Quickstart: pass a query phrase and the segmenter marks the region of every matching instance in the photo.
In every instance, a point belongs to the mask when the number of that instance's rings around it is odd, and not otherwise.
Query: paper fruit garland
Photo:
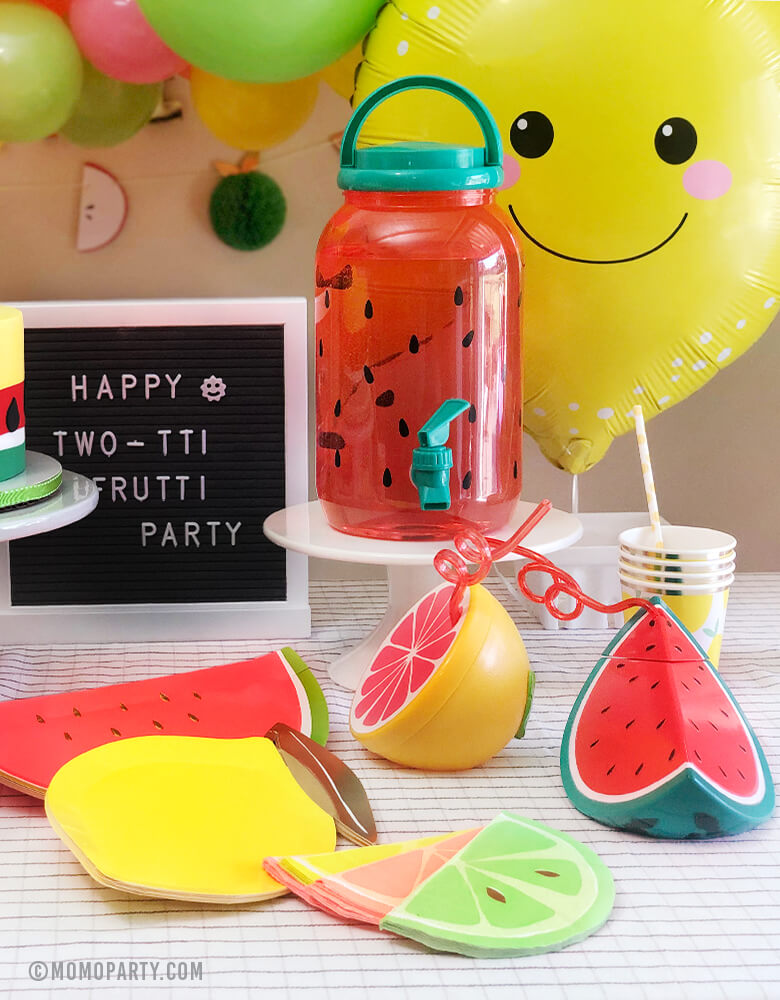
[[[639,610],[610,643],[579,694],[566,725],[561,751],[561,768],[565,790],[578,810],[607,825],[659,837],[700,839],[744,832],[769,819],[775,804],[774,786],[763,751],[734,697],[692,635],[658,597],[650,600],[654,610]]]
[[[280,187],[272,178],[254,169],[260,160],[256,154],[247,154],[238,167],[219,161],[216,166],[222,177],[212,192],[209,208],[210,219],[216,235],[227,245],[242,251],[258,250],[271,242],[279,233],[283,227],[286,216],[286,201]]]
[[[615,898],[611,873],[591,849],[559,831],[509,813],[502,813],[483,829],[464,831],[438,841],[412,841],[384,860],[375,860],[376,847],[349,852],[355,857],[355,868],[305,884],[290,874],[305,859],[275,858],[265,862],[271,870],[286,873],[285,884],[308,902],[341,917],[375,925],[436,950],[454,952],[473,957],[497,958],[541,953],[565,947],[597,931],[608,918]],[[313,869],[323,862],[309,858]]]
[[[135,894],[208,902],[237,903],[263,900],[283,893],[287,890],[263,870],[262,859],[269,853],[331,851],[337,839],[333,818],[310,799],[289,772],[272,741],[263,737],[220,739],[161,735],[122,740],[92,749],[66,763],[52,779],[45,797],[46,813],[53,827],[96,882]]]
[[[103,167],[88,162],[83,166],[79,210],[76,250],[84,252],[100,249],[114,240],[119,234],[124,226],[127,217],[128,203],[126,192],[116,177]]]
[[[71,759],[102,744],[149,734],[235,737],[262,736],[274,724],[282,721],[324,745],[329,730],[326,702],[314,676],[291,648],[251,659],[152,679],[0,703],[0,781],[42,798],[54,774]]]
[[[746,350],[766,329],[778,309],[780,262],[780,118],[777,113],[780,39],[772,3],[734,3],[729,0],[634,0],[627,18],[625,0],[439,0],[406,0],[385,5],[370,36],[357,78],[356,103],[389,79],[429,72],[451,78],[473,90],[494,114],[504,140],[506,181],[497,202],[511,214],[526,257],[524,424],[551,462],[575,474],[599,462],[614,437],[632,428],[631,407],[640,398],[648,418],[690,395]],[[364,141],[435,140],[481,142],[473,124],[454,102],[430,92],[411,91],[374,110],[363,134]]]

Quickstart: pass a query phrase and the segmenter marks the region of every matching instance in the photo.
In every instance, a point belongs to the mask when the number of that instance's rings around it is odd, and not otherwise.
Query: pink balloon
[[[72,0],[69,15],[70,27],[82,54],[102,73],[120,81],[137,84],[158,82],[182,71],[188,64],[170,49],[153,30],[141,12],[136,0]]]

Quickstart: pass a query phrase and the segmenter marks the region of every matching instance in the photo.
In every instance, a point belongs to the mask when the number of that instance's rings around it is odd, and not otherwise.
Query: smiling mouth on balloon
[[[535,245],[546,252],[561,259],[579,263],[598,264],[616,264],[625,263],[641,259],[659,250],[674,238],[683,226],[688,216],[687,211],[674,230],[662,241],[650,249],[632,256],[615,259],[593,259],[571,256],[552,249],[539,241],[525,229],[517,217],[512,205],[509,204],[509,211],[515,223],[522,233]]]

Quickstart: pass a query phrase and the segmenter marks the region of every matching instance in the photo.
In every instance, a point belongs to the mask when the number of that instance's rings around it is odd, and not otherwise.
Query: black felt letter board
[[[25,392],[27,448],[57,457],[64,467],[95,479],[101,490],[98,508],[85,519],[64,529],[10,543],[12,605],[102,605],[282,601],[286,598],[285,553],[262,536],[264,517],[285,505],[284,327],[237,326],[210,327],[27,329],[25,333]]]

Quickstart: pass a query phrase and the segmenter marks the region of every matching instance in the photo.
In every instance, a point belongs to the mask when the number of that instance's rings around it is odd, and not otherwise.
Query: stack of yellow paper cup
[[[658,546],[651,526],[628,529],[620,534],[619,574],[623,597],[660,597],[685,625],[706,652],[714,666],[718,666],[730,585],[734,578],[736,540],[733,536],[709,528],[669,525],[663,527],[663,544]],[[626,621],[635,613],[632,609],[625,612]]]

